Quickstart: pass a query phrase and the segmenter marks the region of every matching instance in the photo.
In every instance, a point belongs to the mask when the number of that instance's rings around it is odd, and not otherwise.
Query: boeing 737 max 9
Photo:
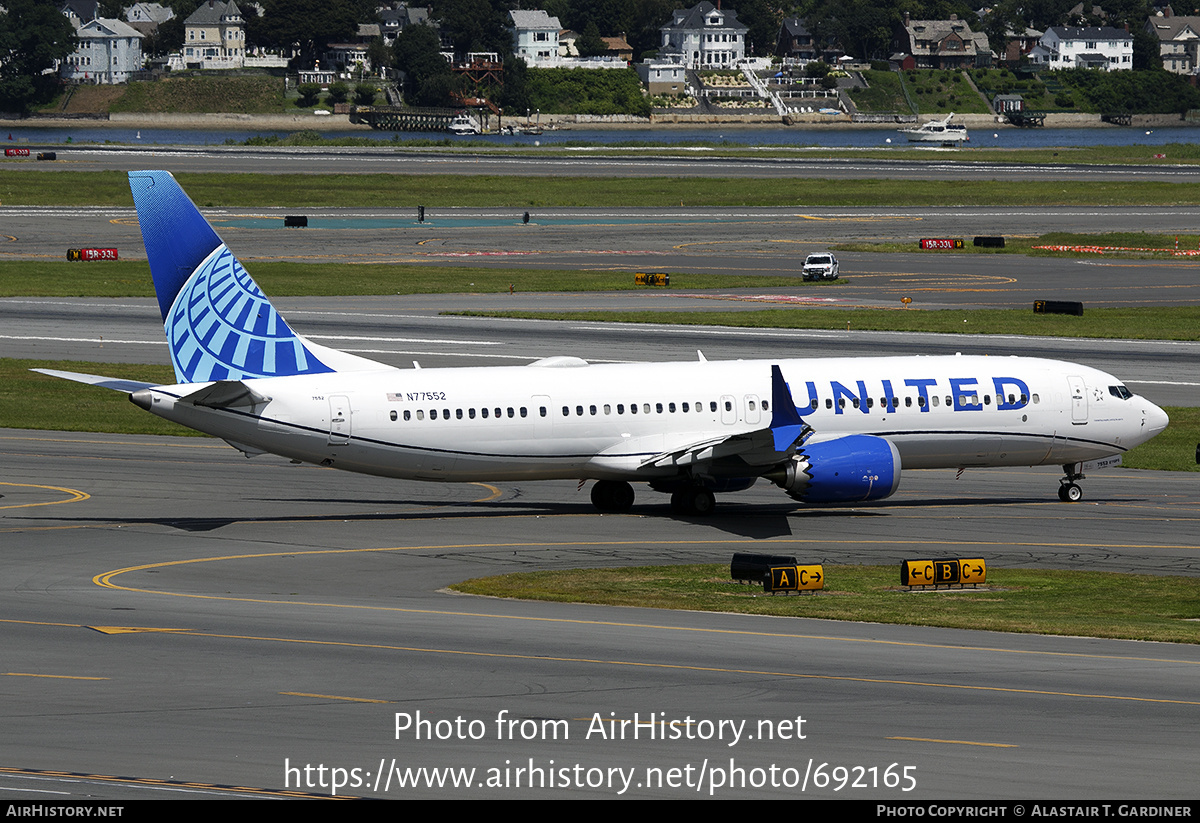
[[[769,359],[752,361],[593,365],[574,357],[549,357],[522,367],[399,369],[315,344],[292,331],[167,171],[138,171],[129,175],[178,384],[163,386],[45,369],[48,374],[122,391],[146,411],[224,439],[248,455],[271,453],[299,461],[380,476],[444,482],[562,479],[594,480],[591,499],[601,511],[625,511],[634,503],[633,481],[670,494],[674,510],[699,515],[712,510],[715,492],[741,490],[766,477],[798,501],[810,503],[865,501],[889,497],[899,484],[901,469],[1063,465],[1060,499],[1080,500],[1083,462],[1115,456],[1163,431],[1168,415],[1109,374],[1077,364],[1041,359],[978,356]]]

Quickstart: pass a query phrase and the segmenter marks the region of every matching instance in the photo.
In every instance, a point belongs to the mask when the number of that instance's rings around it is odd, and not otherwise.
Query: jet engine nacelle
[[[894,444],[881,437],[866,435],[849,435],[844,437],[803,446],[791,460],[765,477],[782,487],[792,498],[808,503],[858,502],[887,498],[898,488],[901,471],[901,458]]]

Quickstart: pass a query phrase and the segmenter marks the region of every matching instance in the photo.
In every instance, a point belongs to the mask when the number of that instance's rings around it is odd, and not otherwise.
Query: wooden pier
[[[376,130],[413,132],[450,131],[451,123],[460,112],[453,109],[415,108],[388,106],[357,106],[351,112],[351,121],[366,123]]]

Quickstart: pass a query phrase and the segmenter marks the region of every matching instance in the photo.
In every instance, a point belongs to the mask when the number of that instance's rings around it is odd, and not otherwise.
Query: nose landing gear
[[[1062,466],[1066,475],[1060,481],[1060,486],[1058,492],[1059,499],[1063,502],[1079,502],[1083,496],[1083,490],[1075,481],[1085,479],[1084,475],[1076,470],[1079,464],[1066,464]]]

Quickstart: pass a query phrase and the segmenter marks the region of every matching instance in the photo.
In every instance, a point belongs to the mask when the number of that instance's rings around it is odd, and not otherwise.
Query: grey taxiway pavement
[[[388,797],[811,797],[908,800],[935,798],[1192,798],[1200,647],[483,599],[448,594],[443,586],[470,577],[523,570],[728,560],[734,550],[767,550],[831,564],[896,563],[907,557],[970,553],[992,564],[1186,574],[1200,572],[1194,535],[1198,498],[1194,478],[1122,470],[1088,478],[1086,504],[1051,503],[1058,473],[1046,469],[909,474],[891,505],[799,511],[769,486],[727,497],[718,516],[703,521],[673,518],[663,497],[645,494],[630,516],[597,516],[573,483],[444,486],[373,480],[261,457],[250,462],[222,444],[204,439],[0,431],[5,473],[0,524],[6,572],[2,683],[5,748],[0,794],[8,800],[330,794]]]
[[[673,518],[664,497],[642,491],[632,515],[598,516],[575,483],[426,485],[368,478],[241,454],[213,440],[21,431],[0,429],[0,548],[5,564],[0,710],[5,728],[0,797],[41,802],[91,798],[329,795],[388,797],[712,797],[1182,799],[1194,797],[1200,646],[503,601],[451,595],[444,586],[474,576],[532,569],[728,561],[733,551],[767,550],[831,564],[894,563],[911,556],[983,555],[991,565],[1198,575],[1196,476],[1113,470],[1087,477],[1083,504],[1057,503],[1055,469],[907,473],[895,498],[873,506],[801,510],[768,483],[724,498],[712,519]],[[843,285],[805,291],[781,275],[779,289],[700,296],[679,291],[617,295],[507,295],[283,299],[276,304],[303,334],[398,365],[516,365],[548,354],[575,354],[599,361],[738,357],[977,352],[1065,357],[1112,371],[1158,404],[1196,405],[1196,344],[554,324],[438,317],[453,308],[773,306],[794,295],[886,305],[910,289],[932,304],[1017,305],[1045,296],[1112,305],[1190,302],[1195,270],[1189,262],[845,257]],[[299,235],[234,214],[220,230],[245,260],[353,253],[418,259],[430,247],[472,263],[503,264],[523,252],[520,265],[631,267],[672,260],[673,270],[790,271],[793,249],[894,225],[856,213],[821,221],[777,212],[731,221],[690,213],[657,230],[593,215],[549,230],[481,213],[462,224],[389,230],[319,229]],[[0,350],[7,356],[165,363],[165,345],[152,299],[0,299]],[[140,252],[129,212],[86,210],[73,217],[3,209],[8,258],[59,257],[62,245],[119,245]],[[913,237],[964,227],[983,233],[1039,232],[1038,222],[1184,226],[1187,213],[1119,210],[1007,213],[1002,232],[993,213],[922,215]]]
[[[663,149],[650,156],[595,148],[541,148],[530,154],[359,147],[267,148],[214,146],[30,145],[31,152],[54,151],[59,159],[54,163],[27,163],[10,166],[14,170],[131,170],[153,168],[177,172],[330,173],[366,173],[631,177],[862,178],[940,180],[986,179],[1043,181],[1054,178],[1095,181],[1151,181],[1189,183],[1200,179],[1200,166],[1172,164],[1169,159],[1153,164],[1024,163],[974,159],[970,149],[928,151],[929,159],[856,158],[843,151],[832,157],[829,149],[811,147],[790,150],[766,146],[767,156],[711,157],[705,149]],[[1148,159],[1157,150],[1146,147]]]

